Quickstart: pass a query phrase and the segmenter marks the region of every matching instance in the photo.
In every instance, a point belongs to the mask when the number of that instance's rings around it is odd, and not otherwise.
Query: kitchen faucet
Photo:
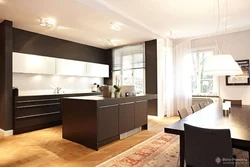
[[[57,87],[56,87],[54,91],[56,94],[59,94],[59,91],[63,88]]]

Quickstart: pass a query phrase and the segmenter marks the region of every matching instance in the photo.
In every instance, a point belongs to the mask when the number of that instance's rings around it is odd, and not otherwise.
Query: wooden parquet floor
[[[0,136],[0,167],[68,167],[92,167],[97,165],[121,153],[134,146],[158,133],[163,130],[165,126],[175,122],[180,119],[178,117],[164,118],[161,119],[153,117],[149,117],[149,129],[141,132],[122,140],[116,141],[102,147],[97,151],[90,149],[62,138],[61,126],[58,126],[41,130],[31,132],[23,134],[6,137]]]

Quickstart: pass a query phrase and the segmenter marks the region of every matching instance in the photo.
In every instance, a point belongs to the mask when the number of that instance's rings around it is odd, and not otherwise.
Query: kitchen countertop
[[[87,94],[92,95],[102,95],[102,92],[83,92],[79,93],[60,93],[56,94],[52,93],[51,94],[49,93],[44,93],[30,94],[18,95],[18,97],[32,97],[36,96],[34,97],[45,96],[61,96],[76,95],[81,95],[79,94],[85,95],[89,95]],[[85,96],[81,96],[79,97],[83,97]]]
[[[64,97],[64,99],[68,99],[83,100],[94,100],[92,101],[106,100],[117,99],[115,100],[121,99],[119,100],[131,98],[144,97],[148,97],[148,99],[156,99],[157,97],[157,95],[155,94],[142,94],[140,95],[139,95],[124,97],[117,98],[113,97],[103,97],[102,95],[98,96],[85,96],[69,97]]]

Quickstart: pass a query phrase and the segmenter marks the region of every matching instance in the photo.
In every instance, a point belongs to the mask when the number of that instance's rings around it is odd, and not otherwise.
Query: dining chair
[[[231,105],[240,106],[242,106],[242,100],[233,100],[227,99],[223,99],[223,103],[226,101],[231,101]]]
[[[193,113],[196,112],[201,109],[199,105],[200,104],[193,104],[191,107]]]
[[[181,120],[182,119],[183,119],[189,115],[187,109],[185,108],[178,110],[178,114]]]
[[[228,158],[232,159],[233,158],[232,149],[232,142],[231,138],[230,131],[229,129],[207,129],[196,127],[186,124],[184,124],[184,132],[185,140],[184,138],[185,146],[185,159],[187,166],[198,167],[207,167],[234,166],[234,164],[223,164],[222,158]]]
[[[206,106],[205,102],[201,103],[199,103],[199,105],[201,109],[206,107],[207,105]]]

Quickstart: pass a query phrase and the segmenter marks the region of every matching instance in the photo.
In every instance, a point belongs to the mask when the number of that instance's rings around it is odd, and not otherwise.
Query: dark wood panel
[[[98,150],[97,132],[97,114],[96,101],[86,101],[78,100],[62,99],[61,105],[62,111],[62,130],[63,138],[66,139],[73,141],[86,146],[93,149]]]
[[[157,116],[157,99],[152,99],[154,100],[149,100],[148,103],[148,115]]]
[[[101,106],[98,110],[98,140],[99,142],[113,137],[119,135],[119,124],[118,120],[119,116],[118,108],[118,104],[110,106]]]
[[[146,71],[146,94],[157,94],[157,40],[153,40],[149,41],[146,41],[145,44],[145,53]],[[148,109],[148,114],[151,115],[157,116],[157,100],[150,100],[148,104],[149,108]]]
[[[11,130],[12,128],[12,119],[13,121],[12,112],[12,104],[13,100],[12,93],[12,47],[13,47],[12,43],[13,43],[12,39],[13,35],[12,22],[6,20],[1,23],[0,24],[0,100],[0,128],[4,130]]]
[[[52,37],[19,29],[15,28],[13,30],[13,51],[16,52],[32,54],[52,57],[69,59],[76,60],[91,62],[97,63],[108,64],[108,59],[105,54],[106,53],[104,49],[99,48],[86,45],[65,40]]]
[[[148,120],[147,113],[147,100],[142,100],[144,101],[137,101],[135,104],[135,125],[136,129],[137,127],[141,127],[143,125],[147,124]]]
[[[151,40],[153,41],[146,41],[145,44],[145,54],[146,72],[146,94],[157,94],[157,41],[155,40]]]
[[[135,127],[135,111],[134,113],[135,107],[135,103],[133,102],[129,103],[121,103],[119,107],[119,133],[121,134],[129,131],[134,129]]]

